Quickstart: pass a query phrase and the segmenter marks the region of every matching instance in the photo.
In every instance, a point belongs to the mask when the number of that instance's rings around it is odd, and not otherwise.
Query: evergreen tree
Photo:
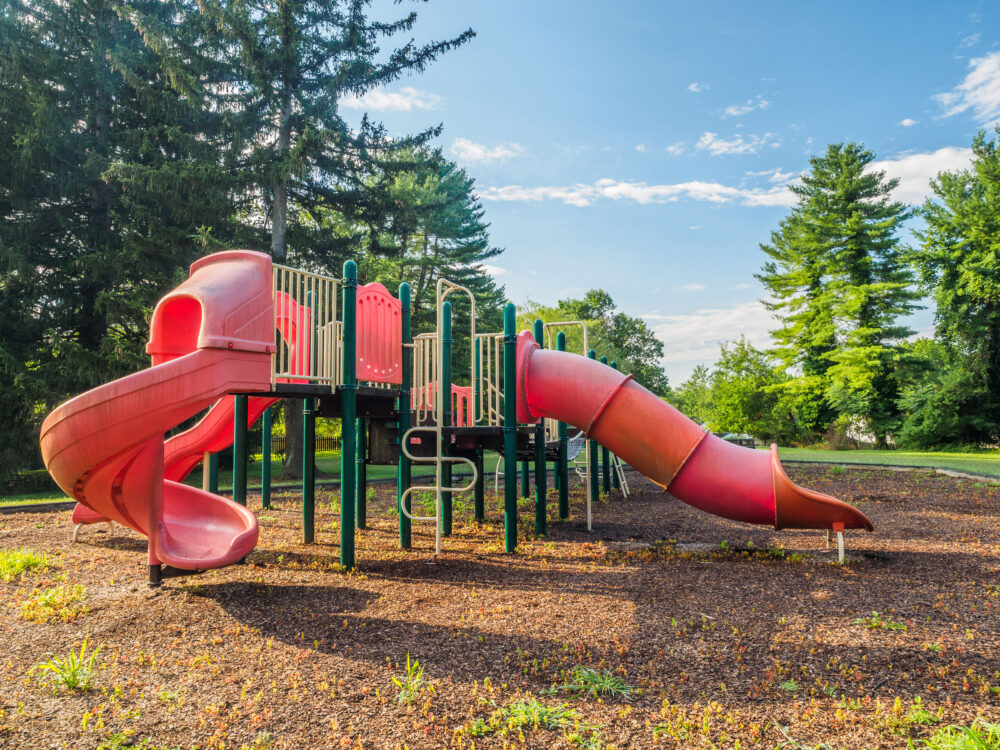
[[[385,23],[369,19],[365,13],[372,0],[206,0],[199,5],[208,52],[223,73],[213,88],[215,107],[228,114],[233,125],[233,151],[241,161],[244,192],[251,199],[245,217],[259,235],[257,246],[267,246],[277,263],[293,258],[296,265],[338,271],[348,255],[358,255],[359,234],[329,231],[323,220],[335,214],[342,228],[380,225],[388,208],[384,192],[369,189],[369,176],[392,167],[386,156],[401,142],[390,139],[382,127],[365,119],[355,132],[342,117],[338,106],[342,97],[358,95],[423,69],[438,56],[475,36],[470,29],[450,40],[417,46],[412,40],[384,55],[378,44],[413,29],[416,13]],[[283,477],[301,476],[301,410],[285,409],[288,441]],[[422,143],[439,131],[433,128],[401,143]],[[374,248],[386,254],[397,249],[380,247]]]
[[[6,3],[0,26],[0,159],[5,177],[0,199],[0,309],[11,315],[0,330],[3,392],[13,391],[18,419],[3,421],[2,431],[28,424],[36,432],[40,417],[59,400],[146,365],[147,313],[158,297],[178,279],[209,230],[231,213],[224,171],[198,102],[179,87],[178,69],[153,51],[128,16],[111,3],[77,0]],[[133,7],[169,26],[172,10],[153,1],[136,0]]]
[[[890,195],[899,182],[869,168],[875,155],[859,144],[831,144],[824,155],[810,159],[812,169],[793,190],[798,202],[772,237],[772,244],[761,247],[771,258],[758,276],[774,298],[768,303],[783,325],[773,333],[779,345],[776,352],[786,366],[798,368],[799,376],[790,382],[791,389],[813,401],[811,427],[822,431],[832,414],[816,402],[821,396],[845,425],[856,424],[871,432],[881,446],[898,424],[899,385],[895,376],[903,351],[899,345],[911,332],[897,320],[914,309],[916,296],[909,268],[904,264],[897,232],[910,213],[903,204],[892,200]]]
[[[915,233],[923,246],[911,256],[922,283],[936,303],[936,336],[947,351],[937,359],[944,359],[959,373],[950,378],[948,389],[927,385],[926,394],[931,399],[947,390],[950,407],[955,414],[953,431],[950,435],[939,431],[941,440],[954,443],[978,443],[993,442],[1000,438],[1000,261],[1000,152],[997,139],[989,139],[984,131],[974,138],[972,164],[968,170],[941,173],[931,184],[934,196],[926,201],[920,213],[927,227]]]

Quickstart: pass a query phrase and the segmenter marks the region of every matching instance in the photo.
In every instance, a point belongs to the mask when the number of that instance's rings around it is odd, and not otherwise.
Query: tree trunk
[[[302,479],[302,438],[303,426],[302,401],[298,399],[285,399],[284,405],[285,447],[286,453],[284,465],[279,478],[285,480]]]
[[[282,72],[278,119],[277,160],[279,167],[273,187],[271,254],[276,261],[283,262],[287,259],[288,172],[287,161],[291,146],[292,83],[287,62],[291,54],[291,27],[292,21],[289,3],[283,3],[281,7],[283,52],[286,58],[285,68]],[[302,402],[298,400],[285,401],[286,456],[280,478],[302,478]]]

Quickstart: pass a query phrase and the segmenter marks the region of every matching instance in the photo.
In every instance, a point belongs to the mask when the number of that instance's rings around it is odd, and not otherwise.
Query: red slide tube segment
[[[682,501],[707,512],[729,519],[784,528],[831,529],[835,527],[874,529],[871,523],[860,511],[832,497],[796,486],[784,473],[774,447],[770,453],[739,447],[709,434],[684,415],[626,375],[596,361],[570,353],[539,349],[528,330],[518,335],[518,422],[527,423],[547,416],[574,425]]]

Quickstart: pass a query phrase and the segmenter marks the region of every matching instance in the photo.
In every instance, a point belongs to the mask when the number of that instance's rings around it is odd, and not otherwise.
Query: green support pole
[[[219,453],[212,453],[209,462],[209,492],[213,494],[218,494],[219,490]]]
[[[558,426],[559,452],[559,460],[557,468],[559,499],[559,519],[569,519],[569,485],[568,462],[568,427],[566,423],[559,421]],[[556,347],[558,351],[566,351],[566,337],[564,332],[559,331],[556,338]]]
[[[485,520],[485,477],[484,452],[482,448],[477,448],[475,452],[475,456],[474,460],[477,474],[477,480],[474,486],[474,517],[477,522],[481,522]]]
[[[241,505],[246,506],[247,477],[248,450],[247,439],[248,395],[235,395],[233,457],[234,464],[233,477],[233,500]]]
[[[353,569],[355,564],[355,536],[356,450],[356,403],[357,391],[356,368],[356,323],[357,267],[355,261],[347,260],[344,265],[342,328],[342,442],[341,479],[341,546],[340,553],[341,565],[347,570]]]
[[[537,535],[542,536],[547,535],[547,493],[545,425],[543,419],[537,423],[535,430],[535,530]],[[534,323],[534,338],[539,347],[544,347],[544,328],[543,323],[539,318]]]
[[[612,470],[611,474],[612,484],[613,489],[620,490],[620,481],[617,470]],[[612,361],[610,365],[613,369],[618,370],[618,365],[616,361]],[[612,457],[612,461],[614,462],[614,457]]]
[[[411,521],[402,511],[404,492],[411,486],[411,462],[403,453],[402,448],[404,435],[411,425],[412,356],[407,345],[412,345],[410,297],[410,285],[404,281],[399,288],[399,297],[401,304],[401,320],[403,351],[402,356],[402,382],[400,391],[398,411],[399,419],[398,429],[400,449],[397,468],[397,512],[399,520],[399,544],[402,549],[409,549],[411,545]],[[407,511],[410,511],[410,500],[408,496],[405,502]]]
[[[610,494],[611,488],[610,453],[608,448],[601,446],[601,456],[603,485],[602,489],[604,494]],[[608,365],[608,360],[606,356],[601,356],[600,361],[603,365]]]
[[[599,500],[600,496],[600,488],[598,474],[598,445],[595,439],[588,439],[589,457],[589,468],[588,466],[590,496],[593,501]],[[596,360],[596,353],[592,348],[588,353],[588,358]]]
[[[452,423],[452,310],[450,302],[445,301],[443,305],[442,352],[442,374],[444,382],[444,387],[442,392],[443,420],[443,427],[450,427]],[[442,536],[450,536],[452,532],[452,492],[442,492],[441,510],[442,514]],[[441,487],[451,488],[452,484],[452,463],[447,461],[442,464],[441,471]],[[450,455],[450,442],[447,434],[443,440],[442,452],[445,457]]]
[[[262,495],[262,508],[267,509],[271,508],[271,453],[272,431],[272,408],[270,407],[263,412],[262,427],[262,460],[261,473],[262,487],[261,491]]]
[[[478,522],[485,521],[485,487],[484,464],[484,453],[482,448],[477,448],[475,452],[476,481],[474,487],[474,519]],[[475,416],[476,403],[480,403],[480,396],[482,385],[480,357],[480,351],[473,341],[475,356],[475,365],[474,378],[475,388],[473,410]],[[478,424],[482,421],[482,413],[475,423]]]
[[[302,461],[303,503],[302,507],[303,521],[303,543],[312,544],[315,539],[315,398],[305,398],[302,403],[303,413],[303,456]]]
[[[356,462],[357,468],[357,494],[356,499],[357,529],[366,529],[367,503],[367,433],[368,420],[364,418],[357,418],[357,438],[356,442],[357,458]]]
[[[504,399],[503,431],[504,441],[504,527],[505,549],[507,553],[515,553],[517,542],[517,432],[516,409],[517,398],[516,375],[516,309],[513,303],[507,303],[504,310],[504,375],[503,379]]]
[[[524,459],[521,463],[521,498],[528,498],[530,494],[529,469],[529,461]]]

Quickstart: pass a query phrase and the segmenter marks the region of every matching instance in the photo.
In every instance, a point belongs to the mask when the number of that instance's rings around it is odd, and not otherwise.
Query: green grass
[[[46,555],[26,548],[16,549],[0,549],[0,580],[10,581],[25,571],[49,567],[50,563]]]
[[[837,451],[805,448],[779,448],[779,454],[782,459],[828,463],[867,464],[877,464],[948,469],[992,476],[1000,477],[1000,451],[968,452],[926,452],[866,449]]]
[[[908,747],[912,749],[919,748],[925,748],[929,750],[1000,750],[1000,723],[991,723],[978,719],[970,726],[950,726],[942,728],[927,740],[910,741]]]
[[[85,638],[80,648],[79,654],[72,650],[67,657],[55,655],[48,661],[38,664],[32,669],[42,672],[42,682],[47,682],[53,686],[53,693],[61,686],[68,690],[84,692],[90,690],[96,659],[103,646],[99,646],[87,656],[86,652],[89,639]]]
[[[339,480],[341,455],[339,451],[317,452],[316,459],[317,471],[326,473],[328,477],[319,477],[318,481],[329,479]],[[38,503],[64,501],[68,499],[65,495],[48,492],[39,492],[0,496],[0,504],[19,503]],[[260,488],[262,464],[261,455],[257,453],[248,467],[248,490],[253,491]],[[282,459],[273,457],[271,461],[272,488],[301,488],[301,481],[279,482],[277,478],[281,472],[283,463]],[[394,478],[396,474],[396,466],[368,466],[367,475],[369,480]],[[484,459],[484,464],[488,480],[492,481],[499,455],[488,451]],[[219,471],[219,486],[221,490],[232,490],[232,470]],[[435,472],[432,466],[413,464],[412,477],[432,476]],[[186,478],[185,483],[197,487],[202,487],[202,472],[199,466]],[[466,473],[467,467],[463,464],[455,464],[455,474]]]

